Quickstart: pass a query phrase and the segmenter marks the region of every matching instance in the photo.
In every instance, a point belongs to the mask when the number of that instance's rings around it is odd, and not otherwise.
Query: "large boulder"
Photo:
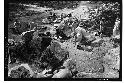
[[[72,75],[69,69],[65,68],[66,69],[60,69],[58,73],[54,74],[52,78],[71,78],[72,76]]]
[[[51,43],[52,44],[48,47],[47,47],[46,51],[45,49],[41,55],[40,59],[41,63],[45,63],[46,61],[47,65],[45,65],[46,68],[48,64],[48,66],[52,67],[53,70],[57,68],[62,65],[63,61],[66,60],[69,54],[68,51],[65,50],[61,48],[60,44],[57,42],[55,42]]]
[[[36,78],[50,78],[54,75],[52,74],[51,73],[51,69],[47,70],[46,69],[41,72],[39,74],[38,72]],[[50,72],[50,73],[49,74],[49,72]]]
[[[46,74],[44,75],[40,73],[38,74],[37,74],[36,78],[50,78],[54,75],[52,74]]]

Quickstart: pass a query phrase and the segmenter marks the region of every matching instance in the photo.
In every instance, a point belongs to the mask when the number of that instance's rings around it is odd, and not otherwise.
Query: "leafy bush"
[[[13,70],[11,71],[10,76],[12,78],[30,78],[30,74],[29,70],[28,70],[24,67],[22,66],[18,68],[19,69]]]

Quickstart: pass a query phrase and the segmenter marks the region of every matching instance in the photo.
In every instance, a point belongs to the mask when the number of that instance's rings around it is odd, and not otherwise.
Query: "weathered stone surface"
[[[38,73],[36,77],[37,78],[48,78],[52,77],[53,74],[46,74]]]
[[[66,67],[66,69],[60,69],[58,73],[54,74],[52,78],[71,78],[72,74],[71,75],[70,69],[69,71]]]

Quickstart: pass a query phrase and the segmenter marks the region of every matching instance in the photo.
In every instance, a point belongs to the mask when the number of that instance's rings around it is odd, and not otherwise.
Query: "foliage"
[[[40,6],[46,6],[52,8],[57,9],[70,8],[77,7],[77,5],[78,5],[80,1],[43,1],[38,3],[40,3]]]
[[[114,25],[117,17],[120,17],[120,3],[116,2],[105,2],[104,0],[100,6],[100,7],[95,8],[91,10],[90,11],[90,18],[93,23],[93,26],[90,27],[93,28],[97,30],[100,30],[100,25],[103,27],[102,32],[104,34],[108,36],[109,36],[113,33],[111,33],[113,28],[114,28]],[[98,11],[97,13],[94,9],[97,9]],[[100,21],[102,21],[101,25],[100,22]]]
[[[13,78],[30,78],[30,74],[29,70],[22,66],[18,68],[19,69],[13,70],[10,72],[10,77]]]

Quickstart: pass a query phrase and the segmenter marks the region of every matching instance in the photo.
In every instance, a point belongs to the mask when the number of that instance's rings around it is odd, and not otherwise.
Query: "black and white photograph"
[[[113,1],[109,0],[105,1],[101,0],[93,1],[94,0],[83,1],[85,0],[79,1],[47,1],[41,0],[37,1],[33,0],[26,0],[22,1],[14,0],[15,1],[8,0],[4,0],[4,20],[5,18],[4,28],[4,81],[29,81],[27,80],[34,81],[55,81],[59,80],[64,81],[122,81],[122,56],[121,52],[122,44],[122,0],[115,0]]]

